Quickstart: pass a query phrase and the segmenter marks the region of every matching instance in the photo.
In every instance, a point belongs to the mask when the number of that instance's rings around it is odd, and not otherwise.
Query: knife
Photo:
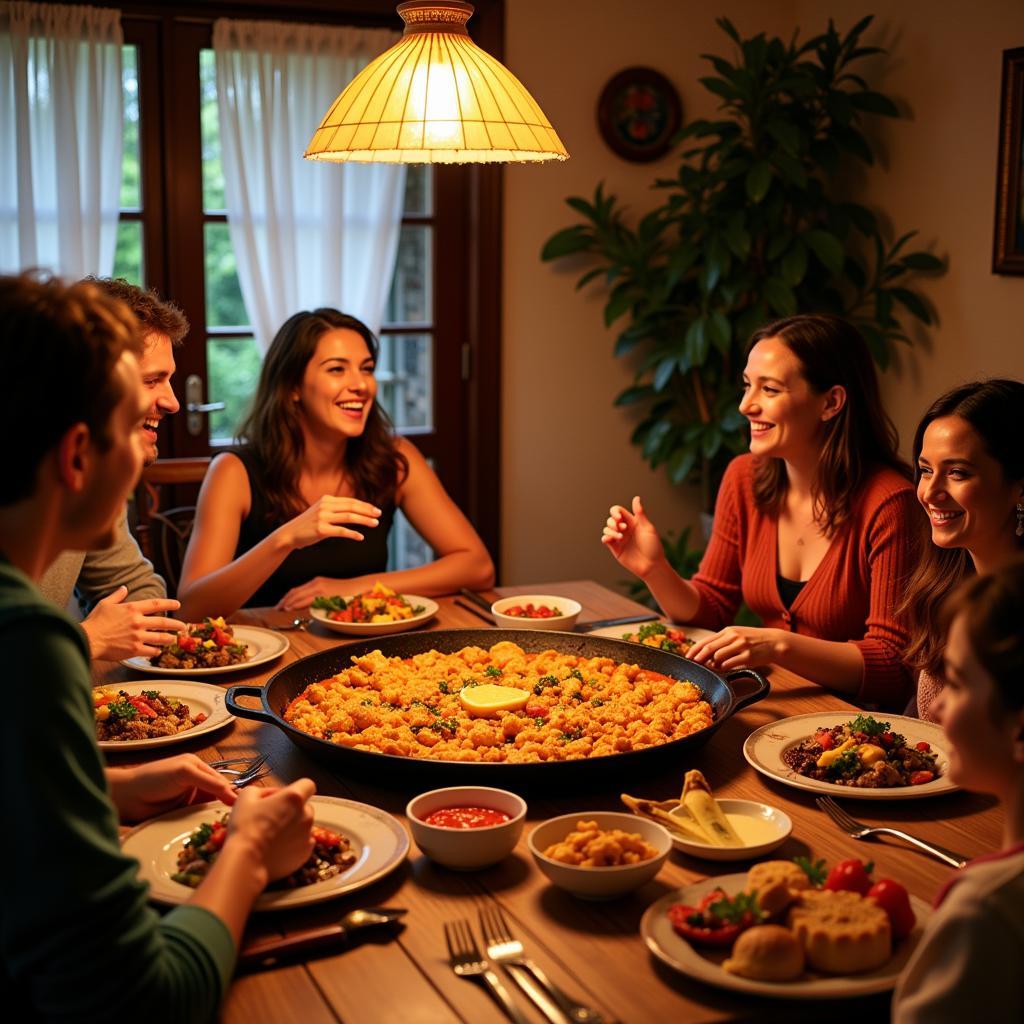
[[[600,628],[635,623],[657,621],[658,617],[653,611],[642,614],[637,614],[630,616],[624,616],[592,621],[575,625],[571,631],[579,633],[587,633]]]
[[[345,944],[352,933],[368,927],[394,923],[408,911],[398,908],[368,908],[353,911],[343,916],[337,924],[299,932],[291,936],[270,938],[250,943],[239,952],[237,963],[237,971],[251,971],[274,967],[280,964],[309,957]]]

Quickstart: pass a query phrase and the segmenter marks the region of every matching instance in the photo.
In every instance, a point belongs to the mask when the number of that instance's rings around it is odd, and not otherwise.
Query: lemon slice
[[[520,709],[525,706],[529,698],[529,692],[518,688],[492,684],[484,684],[474,687],[465,687],[460,692],[461,702],[467,711],[481,715]]]

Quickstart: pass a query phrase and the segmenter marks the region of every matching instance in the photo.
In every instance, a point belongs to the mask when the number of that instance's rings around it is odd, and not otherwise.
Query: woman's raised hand
[[[239,794],[228,820],[228,842],[235,835],[242,835],[251,843],[270,881],[285,877],[304,863],[312,851],[314,843],[311,833],[313,822],[313,811],[308,802],[316,790],[312,779],[302,778],[285,787],[277,789],[250,787]]]
[[[304,548],[330,537],[341,537],[357,541],[363,541],[363,534],[344,525],[350,524],[372,527],[378,526],[381,510],[372,504],[354,498],[324,495],[303,512],[288,522],[283,528],[289,544],[294,549]]]
[[[602,534],[601,540],[623,566],[640,578],[644,578],[653,568],[665,558],[663,546],[656,527],[645,515],[640,497],[636,495],[632,502],[632,512],[620,505],[612,506]]]

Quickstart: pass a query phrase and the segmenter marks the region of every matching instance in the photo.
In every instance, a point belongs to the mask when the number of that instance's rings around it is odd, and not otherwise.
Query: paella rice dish
[[[331,678],[309,685],[285,707],[283,719],[305,734],[350,748],[393,755],[446,761],[526,763],[587,759],[655,747],[697,733],[713,724],[713,710],[696,684],[603,657],[580,657],[551,650],[529,654],[512,642],[502,641],[489,648],[467,647],[453,653],[424,652],[407,659],[385,657],[379,650],[352,658],[352,665]],[[475,688],[495,694],[494,699],[474,700]]]

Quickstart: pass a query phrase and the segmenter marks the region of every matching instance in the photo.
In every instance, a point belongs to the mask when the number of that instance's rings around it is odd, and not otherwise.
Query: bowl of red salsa
[[[569,630],[576,622],[582,609],[580,603],[569,598],[547,595],[528,594],[502,598],[492,604],[491,611],[499,627],[523,629],[540,629],[560,631]]]
[[[525,801],[514,793],[496,788],[461,786],[434,790],[418,795],[407,804],[406,813],[413,838],[423,854],[435,862],[457,870],[475,870],[495,864],[512,852],[522,834],[527,807]]]

